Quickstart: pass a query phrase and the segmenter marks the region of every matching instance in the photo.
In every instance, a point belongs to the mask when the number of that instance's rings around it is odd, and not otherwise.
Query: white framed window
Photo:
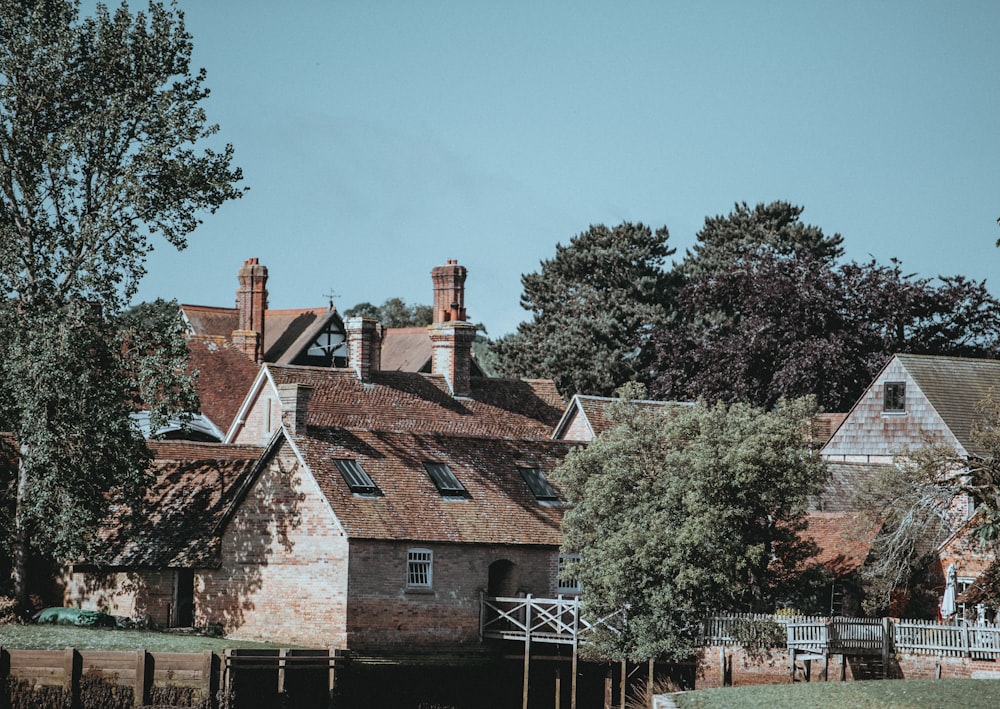
[[[560,594],[579,594],[582,590],[579,581],[574,577],[566,578],[564,573],[569,567],[580,560],[580,554],[566,554],[560,553],[558,560],[558,566],[557,589]]]
[[[905,382],[887,382],[884,384],[883,397],[883,412],[888,413],[900,414],[906,412],[905,400],[906,398],[906,389]]]
[[[406,584],[408,588],[417,588],[428,589],[432,587],[432,576],[433,558],[432,551],[427,549],[408,549],[407,557]]]

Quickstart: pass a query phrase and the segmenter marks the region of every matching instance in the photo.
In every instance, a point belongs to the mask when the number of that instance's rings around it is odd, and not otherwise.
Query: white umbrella
[[[956,610],[956,598],[957,572],[953,563],[948,566],[946,574],[946,585],[943,599],[941,605],[941,614],[943,618],[947,618],[955,614]]]

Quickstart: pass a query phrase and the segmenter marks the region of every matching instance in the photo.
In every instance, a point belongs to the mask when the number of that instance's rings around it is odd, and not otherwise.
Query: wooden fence
[[[249,691],[276,695],[303,695],[306,691],[317,696],[316,702],[303,699],[301,705],[325,706],[335,683],[336,672],[342,665],[347,653],[339,650],[227,649],[222,656],[210,651],[200,653],[136,652],[101,652],[70,649],[62,651],[37,651],[0,648],[0,676],[39,690],[59,688],[70,697],[80,696],[85,680],[99,680],[113,688],[131,690],[135,707],[155,703],[158,695],[186,693],[193,702],[214,704],[219,690],[238,691],[241,685],[251,685]]]
[[[880,650],[885,637],[892,651],[949,656],[962,656],[980,659],[1000,659],[1000,625],[989,623],[975,624],[887,618],[837,618],[757,614],[735,614],[710,618],[706,623],[701,645],[739,645],[739,627],[748,622],[771,621],[785,628],[788,646],[807,651],[852,652],[873,654]]]
[[[584,642],[596,627],[602,627],[618,633],[624,616],[621,611],[602,618],[588,619],[582,615],[580,601],[578,597],[536,598],[529,594],[524,597],[482,597],[481,606],[480,637],[487,638],[561,644],[578,644]]]

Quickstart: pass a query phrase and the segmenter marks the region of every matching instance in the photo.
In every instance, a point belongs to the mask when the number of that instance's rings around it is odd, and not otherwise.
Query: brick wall
[[[558,551],[555,547],[521,547],[388,542],[356,540],[351,542],[350,579],[348,617],[348,648],[366,650],[418,652],[479,646],[480,592],[487,589],[490,564],[503,560],[513,563],[503,585],[504,593],[519,592],[548,597],[555,593],[555,567]],[[406,582],[407,551],[412,548],[427,549],[433,553],[432,589],[408,589]]]
[[[280,425],[280,419],[281,413],[280,402],[276,400],[272,387],[267,383],[262,389],[260,395],[253,401],[234,442],[238,444],[257,445],[264,445],[269,441],[273,433]]]
[[[202,572],[195,584],[196,624],[221,623],[228,634],[235,638],[264,639],[323,647],[345,647],[346,633],[347,542],[330,511],[326,501],[312,477],[304,474],[286,444],[262,473],[224,531],[221,547],[221,568]]]
[[[790,683],[789,653],[783,648],[769,650],[759,653],[749,653],[741,647],[704,647],[698,657],[696,684],[698,689],[723,687],[723,651],[728,664],[727,677],[732,686]],[[888,674],[891,679],[980,678],[1000,678],[1000,662],[960,657],[898,653],[890,657]],[[862,658],[848,657],[845,662],[842,655],[831,655],[828,668],[828,681],[840,681],[842,669],[846,681],[881,678],[881,660],[875,657],[871,663]],[[814,660],[811,669],[811,681],[822,681],[823,662]],[[797,663],[797,681],[804,680],[804,663],[800,659]]]
[[[93,610],[98,610],[114,615],[136,618],[147,616],[158,625],[167,626],[174,593],[174,570],[155,570],[104,572],[88,572],[74,571],[68,574],[65,582],[63,604],[68,607],[76,607]]]

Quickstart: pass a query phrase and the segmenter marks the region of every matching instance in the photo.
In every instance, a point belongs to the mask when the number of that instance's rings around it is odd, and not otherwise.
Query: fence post
[[[145,649],[136,650],[135,678],[133,691],[134,697],[134,706],[139,707],[149,704],[149,695],[148,688],[150,683],[147,676],[148,672],[148,654]]]
[[[963,655],[965,657],[971,657],[970,636],[968,623],[963,620],[961,625],[962,631]]]
[[[891,640],[891,620],[887,617],[882,618],[882,665],[883,679],[888,678],[889,668],[889,659]]]
[[[485,617],[485,592],[481,589],[479,593],[480,599],[480,619],[479,636],[480,644],[484,643]]]
[[[82,659],[79,653],[73,648],[67,648],[64,653],[64,685],[67,690],[71,694],[73,706],[78,706],[81,688],[80,683],[82,671]]]
[[[522,709],[528,709],[529,682],[530,662],[531,628],[531,594],[527,594],[525,601],[525,642],[524,653],[523,678]]]
[[[214,702],[214,696],[213,687],[215,675],[215,653],[209,650],[203,651],[202,676],[201,688],[203,701]]]

